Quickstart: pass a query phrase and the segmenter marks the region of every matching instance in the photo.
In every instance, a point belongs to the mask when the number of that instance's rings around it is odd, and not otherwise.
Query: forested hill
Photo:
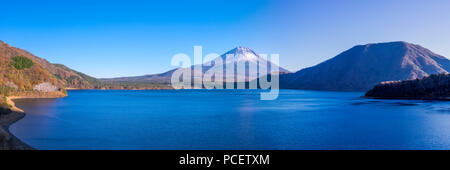
[[[53,64],[42,58],[38,57],[27,51],[9,45],[1,41],[0,42],[0,91],[2,96],[17,96],[40,97],[56,97],[65,95],[65,88],[95,88],[96,82],[100,82],[94,78],[73,70],[63,65],[57,64]]]
[[[417,99],[429,99],[450,100],[450,74],[439,74],[425,77],[421,79],[410,80],[400,81],[393,81],[383,82],[377,85],[372,89],[367,92],[365,96],[369,97],[380,98]]]

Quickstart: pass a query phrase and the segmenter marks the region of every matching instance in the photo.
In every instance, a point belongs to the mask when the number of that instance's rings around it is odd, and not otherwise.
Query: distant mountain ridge
[[[377,84],[384,81],[401,80],[407,80],[425,77],[432,74],[447,73],[450,71],[450,61],[446,58],[418,45],[400,41],[394,42],[359,45],[354,47],[330,59],[315,66],[303,69],[294,73],[280,75],[280,88],[315,90],[350,91],[365,91],[370,89]]]
[[[280,78],[280,87],[291,89],[320,90],[347,91],[367,91],[377,84],[384,81],[409,80],[440,73],[450,73],[450,61],[446,58],[418,45],[400,41],[394,42],[358,45],[330,59],[315,66],[303,69],[293,73],[279,66]],[[10,46],[0,40],[0,87],[1,92],[12,89],[23,92],[42,91],[55,91],[64,92],[64,88],[95,89],[170,89],[170,80],[173,72],[179,69],[186,69],[191,70],[195,67],[173,69],[164,73],[132,77],[127,77],[107,79],[97,79],[59,64],[53,64],[24,50]],[[263,60],[259,55],[249,48],[245,47],[237,47],[219,56],[223,59],[229,54],[234,54],[235,58],[223,65],[232,64],[236,65],[243,62],[259,62]],[[202,75],[207,74],[206,71],[212,66],[203,66]],[[27,65],[26,59],[31,60],[33,64]],[[18,62],[20,68],[15,67],[14,62]],[[269,64],[266,69],[271,70]],[[234,74],[236,76],[246,76]]]
[[[223,61],[222,65],[224,66],[223,75],[224,73],[224,81],[226,72],[225,67],[226,65],[235,64],[234,71],[235,72],[234,76],[236,77],[235,81],[237,81],[238,77],[244,79],[245,81],[249,81],[248,77],[249,77],[247,72],[247,75],[237,74],[237,65],[243,63],[248,62],[256,63],[267,62],[269,66],[264,66],[260,65],[259,67],[266,67],[267,71],[272,70],[271,66],[270,61],[266,61],[255,52],[251,49],[247,47],[237,47],[219,56]],[[121,77],[117,78],[99,79],[103,82],[150,82],[159,83],[170,84],[171,77],[174,72],[179,69],[186,69],[191,70],[193,74],[194,67],[199,65],[194,65],[188,68],[179,68],[168,71],[163,73],[140,76],[130,77]],[[207,74],[206,71],[213,67],[202,65],[202,75]],[[277,72],[284,73],[290,73],[290,71],[279,66],[278,65],[279,71]],[[226,62],[227,55],[235,56],[230,60],[232,62]],[[249,70],[248,63],[245,68],[247,71]],[[211,65],[215,64],[213,60]],[[262,74],[258,76],[263,76]]]

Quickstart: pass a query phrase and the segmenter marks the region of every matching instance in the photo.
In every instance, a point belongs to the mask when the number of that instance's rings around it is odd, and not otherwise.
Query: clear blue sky
[[[280,65],[293,71],[320,63],[355,45],[376,42],[396,41],[401,40],[419,44],[439,54],[450,57],[450,0],[379,0],[375,1],[357,0],[291,0],[191,0],[170,0],[149,2],[128,0],[122,1],[8,1],[2,2],[0,18],[0,39],[10,44],[27,50],[54,63],[61,63],[80,71],[99,78],[140,75],[163,72],[174,67],[170,66],[171,57],[177,53],[193,54],[193,45],[202,45],[205,53],[213,52],[221,54],[237,46],[247,46],[259,53],[280,53]]]

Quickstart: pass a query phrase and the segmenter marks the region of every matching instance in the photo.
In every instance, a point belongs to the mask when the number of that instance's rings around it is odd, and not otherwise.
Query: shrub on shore
[[[0,86],[0,95],[2,96],[6,96],[6,97],[10,95],[11,91],[15,90],[14,89],[10,87],[6,86]]]
[[[9,108],[9,106],[7,102],[5,101],[7,101],[6,96],[1,96],[0,101],[0,109],[3,108]]]

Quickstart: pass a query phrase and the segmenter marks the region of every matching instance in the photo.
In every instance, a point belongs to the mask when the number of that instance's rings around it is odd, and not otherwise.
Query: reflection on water
[[[450,106],[448,102],[411,100],[381,100],[360,98],[363,93],[301,91],[297,90],[281,90],[279,98],[273,101],[260,101],[258,90],[185,90],[181,91],[169,90],[139,91],[113,90],[82,90],[78,91],[69,91],[69,97],[58,99],[30,99],[16,100],[16,104],[28,113],[26,117],[11,127],[11,131],[24,141],[39,149],[450,149]]]

